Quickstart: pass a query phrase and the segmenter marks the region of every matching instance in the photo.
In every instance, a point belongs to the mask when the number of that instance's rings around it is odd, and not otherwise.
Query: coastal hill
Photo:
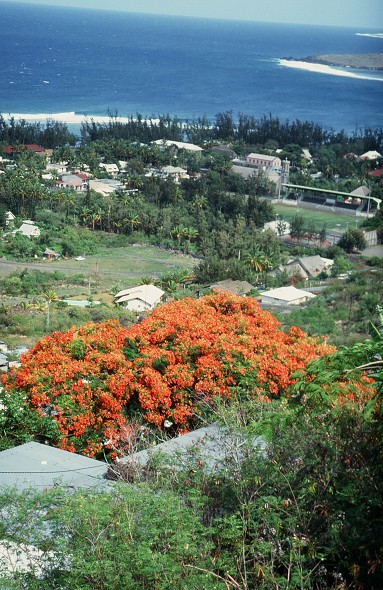
[[[301,59],[287,58],[290,61],[301,61],[309,63],[320,64],[331,66],[345,67],[378,70],[383,70],[383,53],[373,53],[371,54],[326,54],[315,56],[309,56]]]

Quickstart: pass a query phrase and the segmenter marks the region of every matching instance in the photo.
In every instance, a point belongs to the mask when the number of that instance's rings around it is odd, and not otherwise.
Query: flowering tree
[[[89,323],[79,328],[74,327],[64,333],[57,332],[40,340],[34,348],[22,356],[22,367],[2,377],[4,388],[0,400],[4,407],[0,414],[0,424],[11,440],[46,439],[63,449],[94,456],[103,452],[112,453],[128,444],[133,432],[131,416],[140,412],[143,421],[160,428],[171,422],[174,432],[186,432],[206,403],[213,403],[215,397],[231,398],[244,393],[267,400],[280,395],[292,382],[292,373],[303,369],[309,361],[333,352],[333,348],[293,327],[286,334],[276,319],[252,298],[220,293],[199,299],[182,299],[159,307],[141,323],[126,329],[114,321],[97,324]]]

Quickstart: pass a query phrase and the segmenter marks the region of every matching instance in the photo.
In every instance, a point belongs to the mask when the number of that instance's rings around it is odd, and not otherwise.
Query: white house
[[[118,180],[112,179],[93,179],[89,181],[89,189],[90,189],[105,196],[107,196],[116,191],[124,189],[123,183]]]
[[[267,304],[288,305],[299,305],[307,302],[307,301],[316,297],[316,295],[306,291],[298,289],[293,286],[288,286],[269,290],[261,293],[261,303]]]
[[[99,166],[100,168],[104,169],[106,173],[110,174],[111,176],[115,176],[119,173],[119,169],[117,165],[113,163],[100,163]]]
[[[280,157],[268,155],[255,153],[250,153],[246,158],[246,163],[247,165],[267,170],[271,168],[281,168],[281,161]]]
[[[163,295],[164,295],[164,291],[152,284],[142,285],[123,290],[115,295],[115,303],[119,304],[123,303],[128,310],[141,312],[142,311],[150,311],[160,302]]]
[[[368,151],[360,156],[358,157],[362,160],[375,161],[373,160],[381,159],[382,157],[382,155],[378,152],[375,150],[370,150],[372,151]]]
[[[49,163],[47,164],[45,169],[47,173],[65,174],[67,172],[68,168],[68,164],[66,162],[63,162],[59,163]]]
[[[20,233],[27,237],[39,237],[41,232],[39,228],[37,227],[33,221],[29,220],[25,220],[19,228],[13,232],[12,231],[13,234],[18,233]]]
[[[13,224],[16,218],[16,217],[11,211],[7,211],[5,214],[6,222],[6,226]]]
[[[169,165],[162,168],[162,174],[167,177],[171,177],[175,182],[179,182],[182,179],[188,179],[190,178],[187,172],[187,170],[180,167]]]

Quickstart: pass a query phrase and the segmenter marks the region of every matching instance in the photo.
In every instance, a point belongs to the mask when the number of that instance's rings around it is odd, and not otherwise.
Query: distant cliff
[[[314,56],[310,56],[298,59],[294,58],[284,58],[290,61],[301,61],[309,63],[320,64],[331,66],[345,67],[376,70],[383,70],[383,53],[374,53],[370,54],[326,54]]]

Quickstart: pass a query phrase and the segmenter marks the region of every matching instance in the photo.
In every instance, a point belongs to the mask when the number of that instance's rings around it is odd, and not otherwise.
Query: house
[[[66,162],[62,162],[60,163],[48,163],[46,166],[45,170],[48,174],[49,173],[63,174],[67,172],[67,164]]]
[[[374,160],[381,159],[383,156],[378,152],[374,150],[370,151],[368,151],[360,156],[359,157],[361,160],[374,161]]]
[[[30,220],[25,220],[20,227],[12,232],[13,234],[20,233],[25,236],[29,238],[32,237],[39,237],[41,233],[40,229],[36,226],[34,222]]]
[[[191,177],[187,174],[187,170],[180,167],[173,166],[169,165],[162,168],[162,173],[165,177],[169,177],[171,178],[176,182],[178,182],[182,179],[188,179]]]
[[[45,156],[47,152],[46,151],[43,147],[39,146],[36,144],[28,144],[24,145],[20,145],[16,146],[8,145],[3,148],[3,152],[7,154],[12,155],[19,154],[24,151],[30,151],[39,155]]]
[[[122,182],[114,179],[93,179],[89,181],[89,189],[94,191],[104,196],[107,196],[114,192],[124,190],[124,186]]]
[[[321,274],[322,272],[327,273],[331,268],[334,263],[334,261],[329,258],[324,258],[321,256],[317,255],[315,256],[304,256],[301,258],[295,258],[286,264],[275,269],[269,274],[272,276],[276,276],[284,272],[291,277],[298,277],[305,280],[314,278]]]
[[[383,176],[383,168],[377,168],[379,169],[372,170],[368,172],[368,175],[374,177],[379,178]]]
[[[123,290],[115,295],[115,303],[118,304],[122,303],[125,304],[126,309],[139,312],[152,310],[161,300],[162,296],[164,295],[164,291],[152,284],[142,285]]]
[[[213,284],[208,287],[214,291],[228,291],[236,295],[245,295],[251,291],[255,291],[255,287],[246,281],[233,280],[229,279],[228,280],[224,280]]]
[[[371,189],[365,185],[362,185],[360,186],[350,193],[350,195],[357,197],[366,197],[370,196],[371,192]]]
[[[323,272],[327,273],[335,262],[331,259],[323,258],[317,254],[313,256],[310,256],[298,258],[291,261],[283,267],[279,267],[290,276],[298,276],[304,279],[315,278]]]
[[[224,145],[220,144],[222,145],[212,146],[211,151],[217,154],[221,154],[227,157],[228,159],[233,160],[238,158],[238,154],[229,146]]]
[[[246,165],[260,168],[265,170],[273,168],[281,168],[282,163],[280,158],[276,156],[269,155],[256,153],[250,153],[246,158]]]
[[[16,218],[16,217],[11,211],[7,211],[5,214],[5,220],[6,226],[13,224]]]
[[[247,180],[255,175],[256,175],[257,171],[253,168],[248,166],[233,165],[231,169],[233,173],[239,174],[243,179]]]
[[[317,296],[307,291],[302,290],[298,289],[293,286],[289,286],[269,290],[261,293],[261,304],[284,305],[300,305],[316,297]]]
[[[117,165],[113,163],[102,163],[102,161],[99,165],[100,168],[104,169],[106,173],[114,177],[115,175],[116,177],[119,172],[119,169]]]
[[[161,140],[156,140],[151,143],[154,144],[164,148],[174,147],[178,149],[183,149],[189,151],[196,152],[194,153],[199,153],[203,151],[203,148],[200,147],[196,145],[189,143],[170,140],[166,140],[160,139]]]
[[[62,174],[60,179],[56,181],[55,186],[58,188],[71,188],[79,192],[85,190],[87,185],[78,175],[72,174]]]
[[[310,163],[313,161],[313,158],[310,152],[307,148],[303,148],[302,151],[302,158],[306,160]]]

